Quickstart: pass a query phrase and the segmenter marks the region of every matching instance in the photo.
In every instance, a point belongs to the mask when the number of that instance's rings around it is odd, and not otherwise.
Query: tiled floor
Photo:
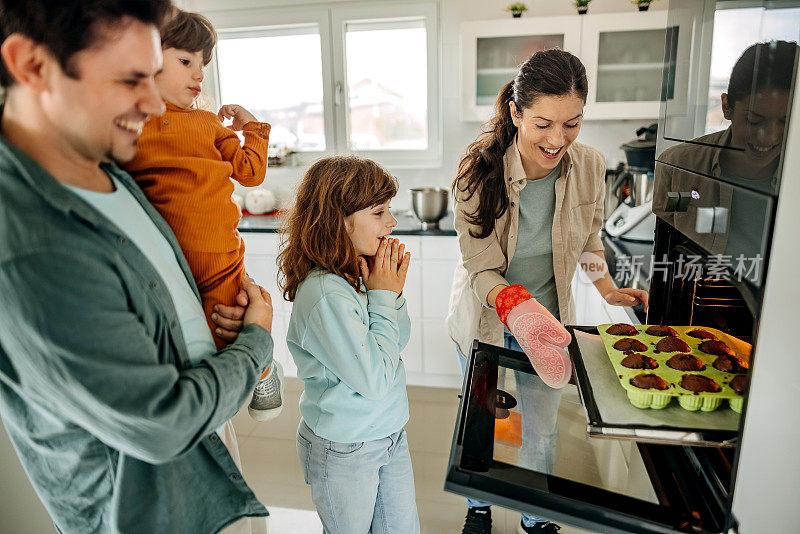
[[[309,487],[304,484],[295,447],[295,432],[300,419],[298,403],[303,384],[295,379],[287,379],[285,409],[277,419],[268,423],[257,423],[249,418],[245,408],[233,419],[237,432],[245,475],[248,482],[273,515],[269,523],[269,534],[321,534],[321,527],[311,500]],[[444,480],[458,403],[458,390],[409,386],[410,420],[406,427],[410,444],[415,477],[417,501],[423,533],[440,534],[460,533],[466,509],[463,497],[443,491]],[[494,534],[513,534],[519,521],[520,513],[496,507],[493,510]],[[586,531],[562,525],[561,534],[578,534]],[[263,534],[255,530],[253,534]]]

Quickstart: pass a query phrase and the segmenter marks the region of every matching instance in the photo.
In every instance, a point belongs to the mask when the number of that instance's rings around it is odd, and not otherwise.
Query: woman
[[[521,66],[514,80],[501,89],[495,105],[495,114],[480,137],[468,147],[453,184],[455,220],[462,260],[456,270],[447,322],[451,338],[455,341],[463,369],[473,339],[521,351],[514,337],[503,326],[493,306],[498,293],[510,284],[522,284],[553,316],[565,323],[576,322],[571,295],[571,282],[578,263],[595,265],[587,273],[607,303],[626,306],[647,305],[647,293],[638,289],[616,289],[605,265],[600,231],[604,213],[605,158],[595,149],[574,142],[580,129],[588,89],[585,68],[577,57],[559,49],[536,52]],[[553,472],[557,411],[561,392],[545,386],[539,377],[516,373],[517,392],[523,417],[522,425],[523,443],[519,453],[520,466],[540,471]],[[491,532],[490,506],[468,498],[469,509],[463,533]],[[519,533],[553,533],[560,528],[544,519],[523,514]]]

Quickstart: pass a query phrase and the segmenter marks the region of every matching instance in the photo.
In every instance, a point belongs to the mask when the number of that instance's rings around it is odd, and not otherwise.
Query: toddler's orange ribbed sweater
[[[145,125],[139,139],[137,157],[125,166],[153,205],[170,225],[184,251],[205,252],[229,252],[239,249],[240,238],[236,229],[241,213],[231,197],[234,187],[229,177],[248,187],[262,184],[266,174],[268,141],[270,124],[251,122],[243,127],[245,141],[243,147],[234,131],[222,125],[216,115],[207,111],[192,109],[182,109],[167,103],[163,116],[151,118]]]

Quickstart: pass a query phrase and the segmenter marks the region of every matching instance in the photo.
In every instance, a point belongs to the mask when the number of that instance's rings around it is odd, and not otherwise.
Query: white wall
[[[509,0],[440,0],[440,37],[442,52],[440,67],[442,110],[443,159],[441,167],[430,169],[390,169],[400,180],[400,192],[392,207],[400,208],[409,207],[408,188],[428,185],[449,187],[454,177],[458,162],[467,145],[475,139],[480,131],[480,124],[475,122],[461,122],[460,117],[460,23],[468,21],[499,19],[511,16],[504,9]],[[605,154],[610,166],[615,166],[618,161],[624,161],[624,155],[618,146],[635,137],[636,128],[656,121],[642,120],[614,121],[588,121],[584,123],[578,141],[595,147]],[[282,201],[289,197],[304,168],[273,168],[268,171],[268,178],[263,186],[277,190]],[[523,17],[544,17],[576,14],[571,0],[527,0],[529,10]],[[276,6],[292,5],[301,10],[303,5],[333,4],[330,0],[310,0],[300,3],[283,0],[230,0],[224,4],[228,9],[251,8],[255,5]],[[599,0],[590,5],[590,13],[632,12],[637,9],[627,0]],[[219,9],[220,0],[184,0],[185,8],[197,11]],[[650,9],[666,9],[669,3],[665,0],[656,2]],[[372,0],[371,4],[386,3],[397,3],[397,0]]]

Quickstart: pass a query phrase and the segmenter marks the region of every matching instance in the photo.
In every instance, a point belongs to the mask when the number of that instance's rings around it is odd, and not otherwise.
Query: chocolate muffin
[[[630,351],[639,352],[647,350],[647,346],[643,343],[635,339],[629,338],[624,338],[614,343],[613,348],[617,350],[623,351]]]
[[[742,374],[738,374],[730,381],[729,385],[737,394],[742,395],[747,387],[747,375]]]
[[[678,333],[672,328],[668,326],[664,325],[654,325],[650,326],[646,329],[646,333],[653,336],[660,336],[658,337],[670,336],[677,337]]]
[[[716,336],[705,330],[701,329],[694,329],[685,333],[691,337],[700,339],[704,339],[717,340]]]
[[[624,358],[621,362],[621,366],[632,369],[654,369],[658,367],[658,364],[656,360],[644,354],[636,353],[632,353]]]
[[[623,323],[617,323],[610,326],[605,332],[611,335],[626,336],[632,336],[639,334],[635,327],[629,324]]]
[[[713,367],[721,371],[728,373],[746,373],[749,369],[749,364],[746,362],[734,356],[726,355],[721,355],[712,363]]]
[[[703,375],[685,374],[682,377],[680,385],[687,390],[695,393],[706,392],[715,393],[720,391],[721,387],[713,380]]]
[[[668,387],[668,383],[663,379],[655,374],[639,374],[630,379],[630,384],[638,388],[645,389],[651,389],[666,390]]]
[[[736,355],[734,351],[727,345],[723,342],[718,340],[707,340],[700,343],[698,348],[705,353],[715,355],[726,355],[735,357]]]
[[[667,336],[660,340],[656,345],[656,350],[663,352],[691,352],[691,347],[686,343],[677,337],[671,336]]]
[[[706,367],[704,363],[694,355],[688,354],[677,354],[673,356],[666,362],[667,366],[680,371],[703,371]]]

